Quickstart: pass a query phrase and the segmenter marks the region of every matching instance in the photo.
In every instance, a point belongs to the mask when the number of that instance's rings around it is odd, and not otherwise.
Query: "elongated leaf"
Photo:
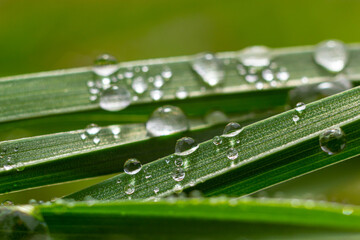
[[[245,199],[241,200],[221,198],[211,198],[210,199],[164,200],[153,202],[125,201],[103,202],[90,201],[86,202],[58,202],[53,204],[33,206],[35,212],[39,212],[47,224],[52,237],[56,239],[110,239],[116,237],[159,239],[196,239],[200,238],[213,239],[225,238],[230,239],[311,239],[355,239],[359,237],[360,215],[359,207],[350,205],[330,204],[325,202],[303,201],[296,199],[290,201],[272,200],[259,200]],[[15,206],[13,210],[19,210]]]
[[[0,159],[0,179],[2,179],[0,186],[0,193],[8,192],[33,187],[51,184],[119,172],[123,171],[123,166],[125,161],[130,158],[137,158],[146,163],[169,154],[173,151],[173,147],[177,139],[186,133],[176,133],[168,136],[151,138],[148,135],[145,124],[125,124],[123,125],[112,125],[108,127],[103,127],[96,136],[89,135],[85,130],[81,130],[47,135],[1,142],[0,147],[1,152]],[[224,123],[207,123],[201,119],[190,119],[190,131],[185,132],[201,141],[207,140],[217,134],[221,133]],[[261,114],[249,114],[235,117],[233,118],[244,124],[250,123],[268,116],[271,112]]]
[[[360,154],[359,142],[360,108],[359,104],[360,98],[360,88],[353,89],[310,104],[306,108],[300,115],[300,121],[293,122],[293,116],[300,113],[292,110],[247,126],[237,135],[233,137],[222,136],[223,143],[217,146],[211,141],[207,141],[201,144],[197,150],[188,156],[180,157],[184,163],[182,167],[185,174],[183,180],[179,182],[174,180],[179,172],[178,167],[174,166],[174,161],[179,156],[171,155],[147,165],[145,170],[133,176],[122,174],[69,196],[75,199],[83,199],[88,195],[97,199],[117,199],[130,197],[135,198],[156,198],[154,191],[160,196],[166,196],[182,189],[190,189],[195,188],[200,190],[207,196],[223,194],[238,196],[249,194],[275,184],[310,172]],[[319,136],[324,130],[337,126],[345,132],[347,143],[343,151],[334,155],[329,155],[321,150],[319,143]],[[233,157],[235,150],[239,156],[233,161],[228,158],[229,149]],[[152,178],[146,178],[149,174]]]
[[[122,79],[129,68],[135,73],[144,66],[149,67],[149,72],[145,73],[146,78],[153,77],[162,73],[165,66],[172,70],[172,77],[163,87],[163,98],[159,100],[160,104],[171,102],[179,103],[184,110],[190,115],[197,115],[202,114],[216,106],[224,107],[227,111],[235,112],[269,108],[283,105],[286,99],[286,90],[290,87],[303,84],[300,79],[307,76],[310,83],[323,81],[333,76],[312,61],[313,47],[301,47],[299,48],[275,49],[271,53],[275,62],[281,67],[286,68],[290,75],[290,80],[285,84],[277,83],[278,88],[274,88],[264,80],[264,89],[275,89],[271,91],[266,91],[261,95],[262,101],[252,101],[257,89],[255,85],[248,84],[237,72],[236,68],[238,52],[217,53],[218,58],[225,63],[225,80],[221,87],[211,88],[206,86],[194,72],[191,67],[191,62],[198,56],[191,56],[123,63],[118,65],[121,76],[117,81],[121,84],[131,84],[131,79]],[[100,103],[90,101],[89,82],[99,80],[89,67],[77,69],[49,72],[4,78],[0,78],[0,122],[57,114],[98,109]],[[138,100],[131,102],[134,106],[120,112],[125,115],[138,114],[148,114],[154,107],[150,89],[142,95],[138,96]],[[360,47],[356,45],[349,45],[351,59],[347,69],[350,80],[358,79],[360,70],[356,63],[360,56]],[[176,92],[180,87],[185,87],[189,97],[184,100],[176,99]],[[153,91],[156,87],[150,87]],[[230,104],[236,102],[238,104]]]

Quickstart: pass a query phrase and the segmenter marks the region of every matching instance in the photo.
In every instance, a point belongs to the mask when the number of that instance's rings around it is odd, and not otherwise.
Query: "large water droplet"
[[[227,153],[227,158],[230,160],[234,160],[238,158],[238,151],[236,149],[232,148],[231,148],[227,151],[226,155]]]
[[[185,156],[190,154],[196,151],[199,147],[199,146],[193,138],[189,137],[184,137],[178,140],[177,141],[175,147],[175,153],[176,155]]]
[[[131,95],[129,91],[124,87],[114,86],[111,87],[103,91],[100,98],[100,107],[105,110],[110,111],[118,111],[123,109],[130,105],[131,101]]]
[[[94,73],[95,73],[100,76],[108,76],[114,73],[118,70],[117,62],[116,58],[108,54],[104,54],[97,57],[97,58],[94,63],[93,69]]]
[[[146,124],[146,128],[150,136],[160,136],[167,135],[178,132],[187,130],[189,125],[188,124],[188,120],[187,118],[180,108],[174,106],[166,105],[155,110],[150,117]]]
[[[172,177],[175,181],[182,181],[185,177],[185,173],[184,169],[180,168],[176,168],[173,172]]]
[[[343,42],[336,40],[327,40],[329,41],[325,41],[318,44],[315,50],[314,55],[315,62],[331,72],[339,72],[343,70],[348,61],[348,53],[346,47]]]
[[[124,164],[124,171],[126,174],[133,175],[137,174],[141,169],[142,167],[142,165],[140,161],[134,158],[130,158],[132,159],[128,159]]]
[[[342,128],[331,128],[333,129],[328,129],[321,133],[319,137],[319,140],[320,146],[322,150],[330,155],[332,155],[340,152],[345,148],[346,144],[346,138],[344,132],[340,129]]]
[[[239,58],[242,64],[246,66],[259,67],[265,67],[269,65],[271,60],[270,54],[270,50],[267,47],[263,46],[252,46],[254,47],[250,47],[246,48],[240,52]]]
[[[141,94],[145,92],[147,90],[148,86],[147,82],[146,82],[142,76],[139,76],[135,78],[132,82],[132,87],[133,89],[136,93]]]
[[[89,124],[86,128],[85,131],[87,135],[92,136],[96,136],[94,135],[98,134],[101,129],[97,124],[91,123],[93,124]]]
[[[222,63],[214,54],[210,53],[206,53],[198,56],[192,62],[192,67],[195,72],[200,76],[205,83],[212,87],[215,86],[219,84],[224,80],[225,74],[224,68]]]
[[[205,122],[209,124],[215,124],[224,123],[229,121],[229,119],[224,112],[220,111],[212,111],[205,115]]]
[[[223,136],[228,137],[233,137],[239,134],[242,130],[241,126],[239,126],[241,125],[235,122],[230,122],[232,123],[228,123],[225,127],[223,132]]]

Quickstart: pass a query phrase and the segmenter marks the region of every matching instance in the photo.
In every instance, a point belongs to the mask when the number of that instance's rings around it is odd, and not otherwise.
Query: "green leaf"
[[[101,237],[101,239],[111,239],[118,237],[157,239],[169,238],[176,239],[188,238],[193,239],[203,238],[210,239],[224,238],[229,239],[332,239],[355,239],[359,237],[360,225],[360,210],[358,206],[346,205],[322,202],[317,202],[310,200],[305,201],[296,199],[289,200],[267,199],[258,200],[245,198],[240,200],[225,198],[210,198],[208,199],[185,199],[161,200],[157,202],[123,201],[100,202],[91,200],[86,202],[73,202],[57,201],[51,204],[38,205],[33,207],[40,213],[48,226],[52,237],[56,239],[95,239]]]
[[[205,196],[224,194],[235,196],[240,196],[249,194],[276,184],[350,158],[360,154],[359,122],[360,104],[360,87],[308,104],[305,110],[300,115],[300,119],[296,124],[293,120],[293,116],[298,113],[294,109],[247,126],[237,135],[233,137],[222,137],[223,143],[216,147],[211,140],[202,143],[197,151],[188,156],[183,157],[185,177],[181,182],[177,182],[172,178],[173,172],[176,168],[173,161],[178,157],[174,154],[146,165],[145,170],[133,176],[122,174],[98,184],[68,196],[78,200],[90,196],[96,199],[120,199],[130,197],[126,193],[130,186],[136,190],[130,196],[135,199],[140,198],[144,199],[157,197],[153,189],[158,188],[158,196],[166,196],[182,189],[190,190],[194,188],[201,190]],[[321,150],[319,143],[319,136],[324,130],[340,126],[345,133],[347,142],[345,149],[337,154],[329,155]],[[227,152],[232,146],[238,153],[238,158],[234,161],[230,161],[227,157]],[[151,178],[146,178],[145,175],[151,175]]]

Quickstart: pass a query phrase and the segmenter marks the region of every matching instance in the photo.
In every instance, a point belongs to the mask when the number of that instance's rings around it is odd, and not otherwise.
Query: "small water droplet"
[[[161,71],[161,76],[166,79],[170,79],[172,76],[172,72],[170,68],[171,67],[165,66],[164,65],[162,72]]]
[[[129,185],[125,186],[124,190],[127,195],[130,195],[134,193],[135,191],[135,186],[132,184],[127,184]]]
[[[89,90],[90,94],[94,94],[95,95],[99,93],[101,91],[97,88],[90,88]]]
[[[155,88],[161,88],[164,84],[164,80],[160,75],[156,75],[154,79],[153,84]]]
[[[342,209],[342,213],[345,215],[351,215],[352,214],[354,210],[350,207],[345,207]]]
[[[130,79],[134,77],[134,73],[131,69],[127,69],[124,74],[124,77],[128,79]]]
[[[147,90],[148,86],[147,82],[146,82],[142,76],[139,76],[134,79],[133,78],[132,85],[132,89],[138,94],[142,94]]]
[[[121,131],[121,128],[119,126],[113,125],[114,126],[109,126],[110,129],[112,133],[115,137],[119,135]]]
[[[126,174],[133,175],[137,174],[141,169],[142,167],[142,165],[140,161],[134,158],[130,158],[132,159],[128,159],[124,164],[124,171]]]
[[[295,124],[300,120],[300,117],[297,115],[293,115],[292,120],[293,120]]]
[[[343,70],[346,65],[348,61],[348,53],[345,45],[343,42],[336,40],[328,40],[318,44],[315,50],[314,55],[315,62],[326,69],[327,70],[331,72],[339,72]]]
[[[93,123],[91,124],[90,124],[86,127],[85,131],[87,135],[92,136],[96,136],[94,135],[98,134],[101,129],[99,126]]]
[[[258,82],[255,84],[255,88],[259,90],[262,90],[264,88],[264,84],[262,82]]]
[[[188,93],[185,88],[186,87],[179,87],[176,92],[175,94],[178,99],[184,99],[188,97]]]
[[[222,138],[219,136],[215,136],[213,139],[213,144],[217,146],[222,144]]]
[[[239,59],[243,65],[247,66],[258,67],[265,67],[269,65],[271,60],[270,55],[270,49],[264,46],[252,46],[254,47],[249,47],[242,50],[239,56]]]
[[[227,149],[227,157],[228,159],[233,161],[234,160],[238,158],[238,151],[236,149],[232,148],[231,147],[228,151]]]
[[[302,102],[300,102],[296,104],[296,108],[295,108],[298,113],[302,113],[306,108],[306,104]]]
[[[110,111],[118,111],[123,109],[130,105],[131,101],[131,94],[125,87],[113,86],[101,92],[100,101],[100,107],[105,110]]]
[[[141,71],[145,73],[149,71],[149,67],[147,66],[142,66],[141,69]]]
[[[185,173],[184,169],[180,168],[175,168],[177,169],[174,169],[172,176],[172,178],[176,181],[182,181],[185,177]]]
[[[320,146],[322,150],[330,155],[333,155],[340,152],[345,148],[346,144],[346,138],[344,132],[340,129],[342,128],[331,128],[333,129],[328,129],[324,131],[320,134],[319,139]]]
[[[290,75],[286,68],[280,68],[280,69],[276,74],[276,78],[281,81],[287,81],[289,79]]]
[[[81,139],[84,140],[87,138],[86,134],[82,133],[83,134],[80,134]]]
[[[95,136],[93,139],[94,144],[99,144],[101,140],[98,136]]]
[[[102,78],[101,81],[103,90],[104,89],[105,89],[109,88],[111,83],[111,79],[109,78]]]
[[[221,111],[212,111],[205,115],[205,119],[204,119],[206,123],[214,125],[217,124],[222,123],[229,122],[229,119],[225,113]]]
[[[96,101],[98,97],[95,95],[91,95],[89,98],[90,101],[92,102]]]
[[[154,111],[150,117],[146,124],[146,128],[149,135],[154,136],[162,136],[167,135],[178,132],[187,130],[189,126],[187,118],[181,109],[174,106],[166,105],[159,108]]]
[[[19,148],[17,147],[15,147],[14,150],[14,152],[18,152]]]
[[[94,63],[93,69],[94,73],[95,73],[100,76],[108,76],[114,73],[118,70],[117,62],[116,58],[108,54],[104,54],[97,57],[97,58]]]
[[[235,122],[232,122],[228,123],[225,127],[223,132],[223,136],[228,137],[233,137],[239,134],[242,130],[241,126],[239,126],[241,125]]]
[[[180,194],[182,192],[183,188],[180,184],[176,184],[173,189],[173,190],[176,194]]]
[[[116,183],[119,184],[122,182],[121,179],[117,179]]]
[[[169,164],[170,163],[170,159],[165,159],[166,164]]]
[[[245,76],[245,80],[249,83],[256,83],[254,82],[258,81],[259,77],[258,79],[258,75],[254,74],[248,74]]]
[[[274,78],[274,74],[272,70],[270,69],[264,69],[262,72],[262,78],[266,81],[271,82]]]
[[[194,186],[196,185],[196,181],[193,179],[192,178],[189,182],[189,186],[193,187]]]
[[[193,138],[189,137],[184,137],[178,140],[177,141],[175,147],[175,154],[181,156],[185,156],[190,154],[196,151],[199,147],[199,146]]]
[[[156,101],[160,100],[163,96],[163,91],[156,89],[152,90],[150,92],[150,97],[155,101]]]
[[[175,166],[180,167],[183,165],[183,160],[181,158],[177,158],[177,160],[176,158],[174,162]]]
[[[95,82],[93,81],[87,81],[87,85],[90,89],[91,88],[95,86]]]
[[[200,76],[205,83],[212,87],[216,86],[221,83],[224,79],[225,75],[224,67],[222,63],[214,54],[210,53],[205,53],[207,54],[202,54],[196,57],[192,62],[192,67],[195,72]]]
[[[19,171],[23,171],[25,168],[25,164],[21,162],[20,162],[16,164],[16,170]]]
[[[155,195],[156,194],[159,192],[159,188],[157,187],[155,187],[153,191],[154,191]]]

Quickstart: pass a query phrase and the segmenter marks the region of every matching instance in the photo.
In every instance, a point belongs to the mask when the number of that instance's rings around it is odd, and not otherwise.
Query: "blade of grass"
[[[360,227],[360,210],[358,206],[334,204],[324,202],[304,201],[296,199],[290,200],[269,200],[214,198],[207,199],[161,200],[157,202],[123,201],[99,202],[95,201],[81,202],[57,202],[50,204],[32,206],[42,215],[49,228],[52,237],[56,239],[95,239],[101,237],[101,239],[112,239],[118,237],[157,239],[168,239],[171,235],[171,239],[198,239],[199,237],[209,239],[219,239],[219,237],[229,239],[294,239],[337,239],[347,237],[359,237]]]
[[[246,195],[271,186],[358,155],[360,154],[360,136],[359,132],[360,126],[360,87],[317,101],[308,105],[296,124],[293,120],[293,115],[298,114],[294,109],[250,125],[244,128],[242,132],[233,137],[223,137],[223,143],[216,147],[211,140],[202,143],[196,151],[190,155],[183,157],[185,177],[181,182],[174,181],[172,177],[177,168],[174,164],[175,155],[171,155],[148,164],[146,174],[150,174],[152,178],[147,179],[143,170],[135,175],[121,174],[103,182],[68,196],[78,200],[90,196],[96,199],[123,199],[129,197],[128,193],[129,186],[134,187],[134,192],[129,196],[133,198],[150,199],[159,196],[165,196],[183,190],[189,191],[194,188],[201,190],[205,196],[224,194],[235,196]],[[319,135],[325,130],[335,126],[342,128],[346,135],[347,143],[343,151],[334,155],[329,155],[321,150],[319,143]],[[227,157],[227,152],[232,146],[238,153],[238,158],[234,161],[230,161]],[[153,190],[158,189],[157,196]]]

